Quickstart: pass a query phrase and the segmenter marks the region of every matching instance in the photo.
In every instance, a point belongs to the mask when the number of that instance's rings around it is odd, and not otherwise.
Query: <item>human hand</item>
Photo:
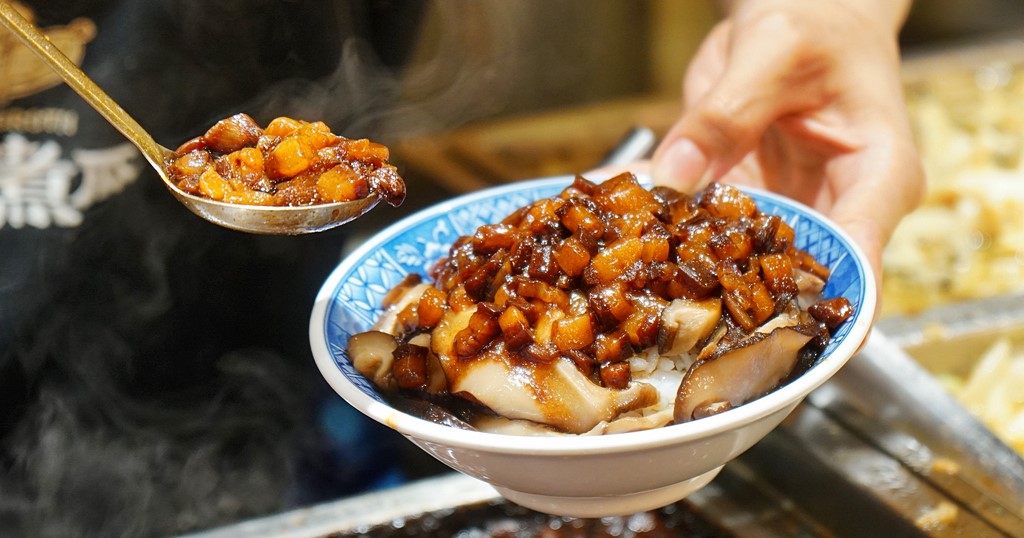
[[[769,189],[810,205],[836,221],[867,254],[880,279],[882,250],[900,219],[918,204],[924,192],[924,180],[903,101],[899,72],[898,29],[905,16],[908,2],[893,0],[834,0],[796,3],[789,0],[748,0],[737,5],[730,17],[715,26],[692,61],[684,81],[684,114],[662,141],[653,158],[654,182],[691,192],[714,180]]]

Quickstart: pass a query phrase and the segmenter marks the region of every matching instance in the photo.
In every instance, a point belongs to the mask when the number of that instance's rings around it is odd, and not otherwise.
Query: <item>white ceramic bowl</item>
[[[416,213],[382,231],[353,252],[332,273],[317,296],[309,330],[314,358],[325,379],[348,403],[375,420],[397,430],[421,448],[454,469],[490,483],[507,499],[532,509],[554,514],[581,517],[621,515],[657,508],[676,501],[709,483],[724,465],[754,444],[782,421],[809,393],[830,378],[856,351],[869,332],[875,306],[875,283],[864,255],[841,230],[811,209],[774,194],[747,189],[762,211],[782,216],[796,231],[797,245],[833,270],[824,292],[825,297],[845,296],[855,308],[855,315],[839,327],[816,365],[786,386],[737,408],[695,421],[652,430],[601,436],[527,437],[459,430],[405,414],[389,406],[374,387],[353,368],[345,351],[349,335],[367,330],[380,314],[381,298],[409,272],[424,273],[458,236],[472,232],[476,227],[499,220],[517,208],[543,197],[555,195],[572,182],[572,176],[515,183],[462,196]]]

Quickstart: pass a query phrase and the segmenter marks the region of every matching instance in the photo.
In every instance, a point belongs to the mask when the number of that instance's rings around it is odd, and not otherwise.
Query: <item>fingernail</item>
[[[654,169],[654,183],[684,188],[699,187],[708,172],[709,163],[707,158],[701,150],[691,141],[687,139],[680,139],[672,144],[661,157]]]

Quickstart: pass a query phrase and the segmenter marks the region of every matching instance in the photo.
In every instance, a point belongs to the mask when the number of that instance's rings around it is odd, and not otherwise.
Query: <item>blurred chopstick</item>
[[[644,126],[633,126],[621,139],[602,159],[598,166],[600,168],[627,164],[649,156],[655,147],[656,143],[656,136],[653,130]]]

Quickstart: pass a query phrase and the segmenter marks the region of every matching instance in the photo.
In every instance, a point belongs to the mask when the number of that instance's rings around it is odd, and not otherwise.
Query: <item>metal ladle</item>
[[[184,192],[171,181],[164,167],[165,159],[173,152],[160,144],[80,69],[49,41],[43,33],[5,0],[0,0],[0,23],[14,34],[46,62],[75,91],[141,151],[142,155],[157,172],[168,189],[180,202],[202,218],[224,227],[251,233],[285,235],[295,235],[323,231],[343,224],[367,212],[379,202],[380,198],[374,194],[359,200],[303,206],[259,206],[232,204],[204,198]]]

